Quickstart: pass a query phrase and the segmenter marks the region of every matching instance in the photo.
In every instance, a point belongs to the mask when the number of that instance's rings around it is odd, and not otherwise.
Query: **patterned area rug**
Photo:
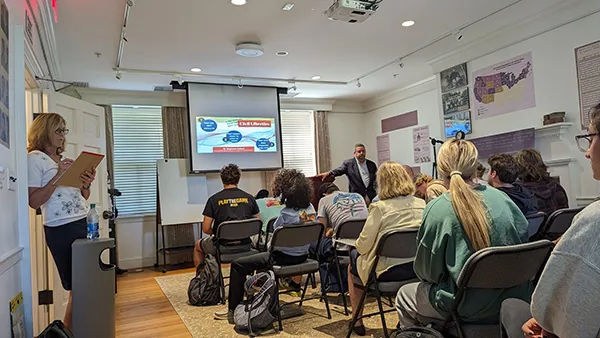
[[[215,337],[223,338],[228,337],[238,337],[242,336],[234,331],[233,326],[222,320],[213,320],[213,312],[224,309],[223,305],[207,307],[197,307],[189,305],[187,301],[187,290],[190,279],[193,278],[193,273],[185,273],[156,277],[156,281],[194,338]],[[303,307],[305,314],[301,316],[283,320],[283,331],[278,335],[282,337],[337,337],[341,338],[346,336],[348,328],[348,323],[351,317],[344,315],[342,300],[340,294],[332,293],[329,297],[332,319],[328,319],[325,304],[317,299],[304,302]],[[380,316],[378,315],[364,319],[364,323],[367,328],[367,337],[382,337],[383,333]],[[386,314],[386,322],[388,329],[394,329],[398,320],[396,311]],[[368,297],[365,312],[370,313],[376,311],[377,303],[374,297]],[[281,302],[291,301],[298,299],[287,295],[280,295]],[[307,297],[318,294],[318,289],[313,289],[309,286]],[[264,332],[262,336],[270,336],[277,335],[277,331]],[[226,276],[228,271],[223,271]],[[390,308],[384,305],[384,309]]]

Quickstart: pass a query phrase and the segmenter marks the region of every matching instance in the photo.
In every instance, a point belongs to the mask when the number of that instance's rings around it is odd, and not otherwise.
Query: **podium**
[[[335,178],[331,176],[327,176],[323,182],[323,180],[321,176],[311,176],[313,177],[308,177],[308,179],[311,185],[312,185],[313,193],[311,197],[311,202],[315,209],[316,210],[318,210],[318,205],[320,197],[318,194],[319,190],[320,187],[325,183],[329,183],[334,182]]]
[[[101,255],[104,251],[114,248],[115,239],[110,238],[102,238],[94,240],[78,239],[72,245],[72,289],[73,311],[73,331],[74,337],[96,338],[115,338],[115,327],[115,265],[102,262]]]

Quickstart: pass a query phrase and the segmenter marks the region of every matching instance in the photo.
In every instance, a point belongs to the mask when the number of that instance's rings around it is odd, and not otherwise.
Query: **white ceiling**
[[[192,67],[201,67],[204,73],[237,76],[309,79],[314,75],[321,75],[323,80],[347,82],[397,58],[407,54],[515,2],[510,0],[383,0],[378,12],[364,23],[354,24],[330,21],[320,13],[331,5],[332,0],[295,0],[293,11],[283,12],[280,7],[293,0],[249,0],[245,6],[234,6],[227,0],[137,0],[130,14],[127,32],[128,42],[125,47],[121,68],[126,68],[188,73]],[[91,87],[110,89],[153,90],[153,86],[164,86],[174,79],[172,75],[123,74],[121,81],[116,80],[114,70],[126,0],[60,0],[56,33],[63,80],[89,82]],[[395,64],[361,80],[362,86],[297,84],[299,97],[364,100],[391,90],[412,84],[434,74],[426,62],[557,4],[562,0],[524,0],[462,31],[464,38],[460,41],[450,36],[403,60],[403,69]],[[260,42],[266,54],[259,58],[243,58],[234,53],[236,43],[247,41]],[[415,26],[405,28],[400,25],[405,20],[416,20]],[[279,57],[274,54],[280,50],[288,50],[289,56]],[[191,81],[211,81],[211,79],[183,77]],[[238,81],[222,79],[218,82],[234,83]],[[99,59],[95,52],[103,53]]]

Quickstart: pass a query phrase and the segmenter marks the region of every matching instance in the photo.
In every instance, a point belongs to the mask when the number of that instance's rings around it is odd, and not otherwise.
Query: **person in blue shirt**
[[[275,249],[271,255],[267,252],[255,254],[237,259],[231,263],[230,276],[230,286],[227,311],[220,311],[215,313],[215,319],[226,319],[233,325],[233,314],[236,307],[242,302],[244,293],[243,287],[247,277],[252,272],[266,269],[273,265],[291,265],[303,263],[308,257],[309,245],[299,247]],[[280,169],[273,181],[274,196],[281,196],[281,201],[285,206],[274,224],[274,230],[284,225],[292,225],[315,221],[317,217],[316,212],[310,201],[312,194],[312,187],[303,173],[294,169]],[[269,249],[272,243],[268,243]]]

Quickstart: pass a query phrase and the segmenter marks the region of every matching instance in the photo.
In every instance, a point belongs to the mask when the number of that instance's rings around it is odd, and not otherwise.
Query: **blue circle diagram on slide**
[[[238,131],[236,130],[232,130],[227,133],[227,137],[228,141],[232,143],[236,143],[240,142],[242,138],[242,134]]]
[[[268,139],[264,138],[261,138],[256,141],[256,145],[258,149],[263,150],[263,151],[266,150],[272,146]]]
[[[203,131],[208,132],[212,132],[216,130],[217,128],[217,123],[213,120],[209,119],[205,119],[207,120],[201,118],[200,120],[199,118],[199,122],[201,122],[200,126]]]

